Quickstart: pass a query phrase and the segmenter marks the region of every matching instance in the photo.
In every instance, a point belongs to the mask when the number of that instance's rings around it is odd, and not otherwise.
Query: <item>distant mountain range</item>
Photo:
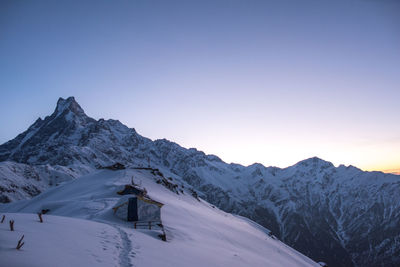
[[[400,169],[388,169],[390,170],[385,170],[382,172],[389,173],[399,175],[400,175]]]
[[[153,141],[140,135],[132,128],[127,127],[117,120],[96,120],[87,116],[74,98],[60,99],[53,114],[43,119],[39,119],[24,132],[13,139],[0,146],[0,201],[4,203],[34,196],[50,187],[92,172],[100,166],[108,165],[118,162],[130,167],[149,166],[172,173],[175,179],[180,180],[194,188],[201,197],[225,211],[247,217],[270,229],[281,240],[313,259],[327,262],[329,266],[400,266],[400,176],[378,172],[365,172],[353,166],[342,166],[336,167],[331,163],[318,158],[307,159],[287,168],[266,167],[257,163],[246,167],[238,164],[227,164],[215,155],[207,155],[193,148],[187,149],[165,139]]]

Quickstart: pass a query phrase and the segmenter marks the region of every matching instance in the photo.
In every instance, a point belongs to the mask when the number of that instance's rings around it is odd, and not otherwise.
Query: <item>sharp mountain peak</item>
[[[73,96],[71,96],[65,99],[61,97],[58,99],[56,108],[54,112],[55,115],[58,116],[62,114],[66,111],[70,111],[76,115],[78,115],[82,116],[82,115],[86,116],[86,115],[84,111],[78,103]]]

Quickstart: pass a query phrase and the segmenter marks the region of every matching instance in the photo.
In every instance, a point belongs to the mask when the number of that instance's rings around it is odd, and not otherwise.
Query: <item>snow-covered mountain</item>
[[[5,242],[2,233],[0,248],[1,265],[8,266],[119,266],[123,267],[134,266],[194,267],[209,266],[221,267],[228,266],[252,266],[257,267],[272,266],[315,267],[319,265],[270,235],[268,230],[245,218],[224,212],[204,201],[192,196],[187,184],[179,183],[179,195],[156,181],[161,178],[160,173],[149,170],[124,169],[119,171],[100,170],[49,190],[30,200],[20,201],[0,206],[0,213],[7,212],[6,217],[15,221],[15,232],[7,231],[8,224],[0,224],[0,229],[7,235]],[[157,237],[158,230],[134,229],[133,223],[122,220],[114,215],[112,208],[117,204],[121,196],[117,194],[126,184],[130,184],[132,175],[135,182],[146,188],[149,196],[153,199],[163,203],[162,212],[162,221],[166,233],[167,243]],[[12,249],[22,234],[26,243],[21,252]],[[40,224],[35,213],[44,209],[49,210],[43,217],[44,222]],[[71,219],[71,217],[86,220]]]
[[[170,174],[173,179],[186,184],[198,192],[201,197],[225,211],[247,217],[268,228],[278,237],[286,243],[315,260],[323,260],[331,266],[400,266],[400,176],[378,172],[364,172],[352,166],[336,166],[318,158],[307,159],[287,168],[265,167],[260,164],[254,164],[246,167],[238,164],[227,164],[214,155],[207,155],[193,148],[187,149],[165,139],[153,141],[140,135],[136,131],[115,120],[95,120],[87,116],[73,97],[66,99],[59,98],[55,112],[43,120],[39,119],[26,131],[0,147],[0,175],[7,178],[0,181],[0,199],[3,203],[36,195],[52,185],[96,171],[96,167],[119,162],[131,167],[150,166]]]

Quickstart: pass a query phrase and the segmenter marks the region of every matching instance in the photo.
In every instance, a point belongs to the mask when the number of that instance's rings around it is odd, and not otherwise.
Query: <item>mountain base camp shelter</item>
[[[117,203],[113,209],[115,215],[121,219],[134,222],[161,222],[161,208],[163,204],[147,197],[142,196],[138,195],[124,195]]]

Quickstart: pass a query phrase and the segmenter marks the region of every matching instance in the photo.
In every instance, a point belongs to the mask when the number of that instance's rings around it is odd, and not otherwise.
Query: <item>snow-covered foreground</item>
[[[32,267],[55,266],[59,267],[82,266],[119,266],[119,251],[118,247],[121,242],[121,238],[117,229],[109,225],[80,219],[71,218],[56,216],[45,216],[45,223],[40,223],[37,214],[10,213],[6,213],[6,219],[3,224],[0,224],[0,266],[19,267]],[[24,244],[20,250],[15,249],[19,239],[24,235]],[[11,219],[15,221],[15,231],[10,231],[8,222]]]
[[[0,265],[9,266],[160,266],[180,267],[198,266],[320,266],[308,258],[268,235],[268,230],[246,219],[223,212],[203,200],[199,201],[187,192],[179,195],[156,183],[157,177],[145,170],[128,170],[116,171],[102,170],[54,188],[30,200],[0,205],[0,215],[4,212],[20,212],[25,214],[5,214],[9,220],[12,216],[15,221],[16,232],[10,232],[6,223],[1,224]],[[162,209],[162,219],[167,233],[167,242],[160,241],[157,230],[134,229],[132,224],[117,218],[113,215],[112,208],[120,197],[116,192],[131,181],[133,175],[135,181],[145,187],[152,198],[165,204]],[[43,215],[45,223],[39,223],[35,213],[43,209],[49,209],[49,215]],[[19,252],[15,248],[18,240],[24,233],[26,243]],[[59,216],[75,217],[81,219],[73,219]]]

